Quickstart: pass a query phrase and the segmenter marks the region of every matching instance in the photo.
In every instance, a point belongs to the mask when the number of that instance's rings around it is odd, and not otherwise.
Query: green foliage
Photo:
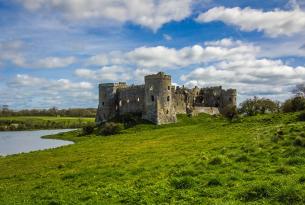
[[[246,115],[250,116],[254,116],[258,114],[272,113],[280,111],[279,110],[279,103],[271,100],[270,99],[254,97],[253,99],[248,99],[241,103],[240,106],[239,112]]]
[[[301,96],[296,96],[292,98],[287,100],[283,103],[282,108],[283,112],[294,112],[298,111],[305,110],[305,98]]]
[[[227,118],[231,120],[234,118],[238,118],[238,112],[236,106],[229,105],[225,107],[222,111],[223,115]]]
[[[96,126],[91,125],[87,125],[83,127],[82,130],[82,134],[84,135],[88,135],[93,134],[95,127]]]
[[[102,125],[101,126],[100,130],[100,134],[108,136],[106,135],[112,135],[119,134],[124,128],[123,124],[119,123],[112,122],[108,122]]]

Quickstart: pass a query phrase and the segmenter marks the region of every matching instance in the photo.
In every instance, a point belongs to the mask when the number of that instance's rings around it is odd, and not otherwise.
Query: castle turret
[[[221,96],[221,107],[223,108],[227,106],[235,106],[237,105],[237,101],[236,99],[237,93],[236,89],[230,89],[226,90],[223,90]]]
[[[99,104],[97,113],[96,118],[96,122],[99,123],[104,122],[115,117],[118,112],[117,93],[117,89],[127,87],[126,83],[120,83],[107,83],[99,84]]]
[[[158,74],[145,76],[145,106],[143,116],[144,119],[148,120],[157,124],[163,124],[176,122],[176,115],[175,110],[172,105],[171,79],[170,75],[166,75],[162,72],[159,72]]]

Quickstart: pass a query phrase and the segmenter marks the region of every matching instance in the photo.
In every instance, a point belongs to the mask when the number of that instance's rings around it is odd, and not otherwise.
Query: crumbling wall
[[[144,100],[145,92],[144,85],[138,85],[136,86],[130,86],[126,88],[118,89],[118,98],[119,114],[122,115],[128,113],[142,113],[144,110]]]

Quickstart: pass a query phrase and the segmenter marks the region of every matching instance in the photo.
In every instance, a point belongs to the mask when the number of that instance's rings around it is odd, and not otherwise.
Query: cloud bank
[[[281,10],[266,11],[255,9],[249,8],[249,7],[242,9],[238,7],[231,8],[219,7],[215,7],[199,15],[196,20],[201,23],[205,23],[215,21],[221,21],[227,24],[238,26],[242,31],[260,31],[271,37],[275,37],[283,35],[291,36],[291,35],[299,33],[304,34],[305,32],[305,12],[298,8],[289,11]]]

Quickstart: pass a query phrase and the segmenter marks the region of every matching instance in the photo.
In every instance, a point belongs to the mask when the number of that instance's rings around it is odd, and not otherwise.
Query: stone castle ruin
[[[159,125],[162,124],[173,123],[177,121],[176,114],[184,114],[195,115],[199,113],[220,114],[227,105],[236,106],[236,89],[223,90],[221,86],[217,87],[201,88],[195,87],[191,89],[183,87],[176,87],[171,84],[171,76],[167,75],[162,72],[156,74],[145,76],[145,85],[134,85],[128,86],[125,82],[113,83],[104,83],[99,85],[99,104],[96,119],[97,123],[105,122],[119,116],[130,113],[135,114],[140,114],[144,119]]]

